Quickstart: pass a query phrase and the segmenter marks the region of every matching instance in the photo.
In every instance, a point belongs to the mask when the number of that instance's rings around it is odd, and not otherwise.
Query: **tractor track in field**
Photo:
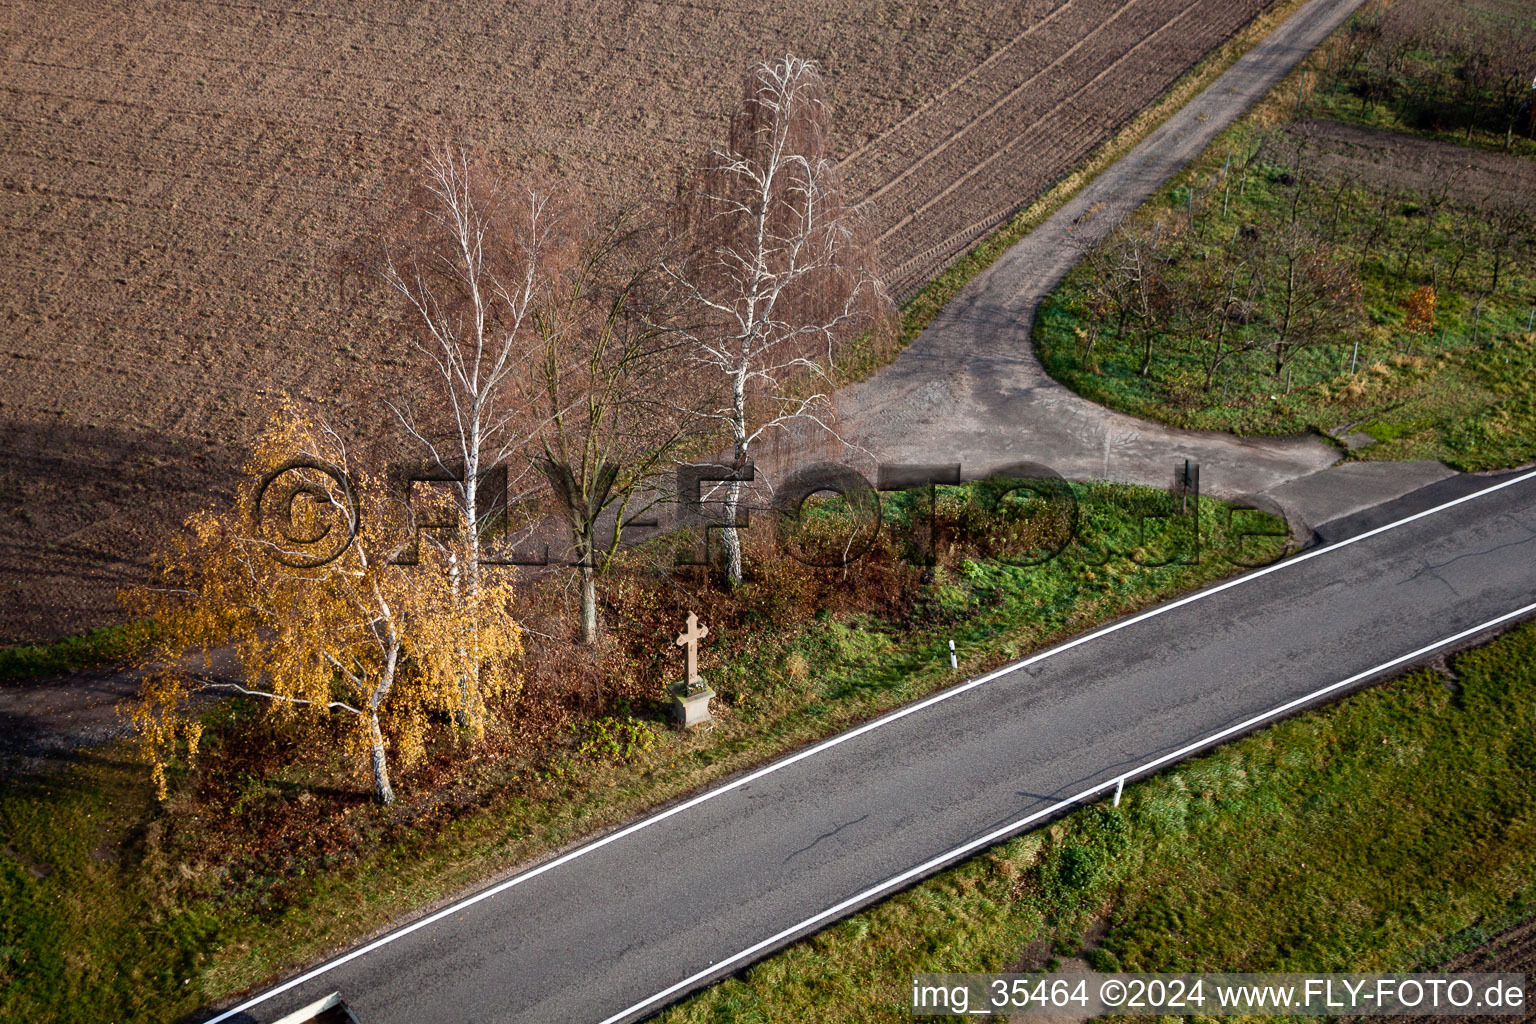
[[[927,117],[964,116],[965,122],[905,164],[869,193],[876,206],[889,286],[895,295],[908,296],[959,253],[1049,188],[1140,112],[1144,105],[1131,99],[1166,90],[1190,65],[1187,39],[1192,36],[1230,37],[1267,5],[1259,3],[1183,2],[1152,0],[1130,5],[1090,2],[1056,39],[1044,39],[1061,50],[977,112],[960,112],[965,96],[947,100]],[[899,135],[923,136],[927,126],[914,117],[898,134],[885,140],[878,161],[873,155],[855,159],[852,181],[865,181],[863,161],[884,164],[887,172],[906,150]],[[1074,35],[1083,21],[1092,18],[1094,26]],[[977,89],[982,98],[994,95],[994,90]]]

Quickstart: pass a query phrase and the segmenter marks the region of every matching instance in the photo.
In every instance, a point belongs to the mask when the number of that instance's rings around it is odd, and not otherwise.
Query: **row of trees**
[[[545,544],[549,522],[563,523],[580,596],[579,635],[584,644],[599,638],[599,584],[633,521],[666,497],[666,482],[681,460],[724,449],[733,479],[723,489],[724,578],[739,584],[745,571],[736,523],[746,468],[763,436],[795,419],[831,426],[828,385],[840,349],[860,335],[889,329],[890,312],[860,211],[845,200],[830,151],[825,97],[814,65],[788,56],[752,68],[727,140],[712,148],[658,213],[600,211],[572,189],[512,183],[464,151],[446,146],[429,156],[419,188],[382,229],[369,267],[394,298],[416,359],[405,378],[379,382],[379,398],[396,428],[353,442],[312,411],[286,405],[254,450],[247,468],[255,485],[230,506],[196,516],[149,586],[128,595],[134,612],[157,621],[161,635],[138,718],[160,786],[173,751],[198,745],[187,697],[207,681],[188,656],[232,646],[245,683],[276,714],[336,712],[358,720],[352,735],[383,803],[393,800],[388,763],[418,757],[432,722],[453,720],[467,741],[483,734],[489,699],[516,695],[524,641],[512,573],[488,569],[522,543]]]
[[[1364,322],[1359,275],[1345,239],[1305,214],[1314,198],[1290,170],[1285,173],[1295,189],[1285,215],[1276,223],[1241,225],[1228,236],[1219,226],[1209,231],[1206,224],[1227,197],[1217,194],[1189,198],[1181,216],[1129,219],[1086,255],[1089,324],[1084,339],[1084,364],[1092,367],[1098,341],[1106,332],[1135,352],[1140,376],[1152,376],[1154,360],[1170,345],[1199,365],[1201,390],[1210,391],[1222,371],[1245,358],[1265,366],[1274,386],[1283,386],[1296,359],[1309,351],[1353,342]]]
[[[1121,359],[1133,352],[1140,376],[1154,376],[1154,364],[1163,356],[1198,367],[1198,391],[1209,392],[1222,377],[1239,370],[1263,376],[1266,390],[1289,389],[1297,365],[1310,361],[1319,380],[1336,375],[1340,358],[1303,359],[1343,348],[1346,355],[1368,336],[1364,281],[1410,283],[1428,288],[1428,294],[1460,292],[1474,305],[1522,297],[1505,295],[1512,269],[1530,266],[1536,239],[1536,208],[1527,196],[1465,194],[1454,166],[1431,171],[1423,188],[1410,189],[1332,169],[1302,134],[1277,129],[1260,132],[1203,189],[1192,185],[1176,209],[1162,215],[1132,217],[1084,255],[1086,321],[1081,337],[1084,366],[1092,370],[1104,339],[1111,339]]]
[[[1536,84],[1536,17],[1512,15],[1501,16],[1472,4],[1450,5],[1422,0],[1398,0],[1394,4],[1374,4],[1352,18],[1336,63],[1328,65],[1363,100],[1384,103],[1396,109],[1404,120],[1421,127],[1463,129],[1469,138],[1475,127],[1504,134],[1506,149],[1516,134],[1536,135],[1536,114],[1531,103]]]

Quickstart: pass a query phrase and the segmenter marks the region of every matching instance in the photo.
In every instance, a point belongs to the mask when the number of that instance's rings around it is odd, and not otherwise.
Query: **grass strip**
[[[917,337],[932,319],[975,276],[1067,202],[1098,175],[1132,149],[1308,0],[1283,0],[1251,22],[1177,80],[1167,93],[1094,151],[1084,163],[947,266],[914,295],[899,305],[900,326],[896,346],[875,342],[855,343],[839,359],[834,381],[843,387],[869,376],[891,362]],[[0,650],[0,680],[32,678],[131,658],[143,645],[117,646],[102,636],[132,626],[113,626],[51,644]]]
[[[0,682],[19,681],[91,667],[105,663],[129,660],[145,648],[153,637],[153,627],[147,623],[127,623],[97,629],[83,635],[70,637],[48,644],[23,646],[0,649]]]

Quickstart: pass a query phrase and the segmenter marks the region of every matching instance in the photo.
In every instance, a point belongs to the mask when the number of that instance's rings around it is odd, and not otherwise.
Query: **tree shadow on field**
[[[212,502],[228,500],[237,481],[244,448],[211,440],[158,435],[145,431],[14,420],[0,423],[0,644],[43,642],[121,621],[115,591],[144,579],[152,556],[190,513]]]

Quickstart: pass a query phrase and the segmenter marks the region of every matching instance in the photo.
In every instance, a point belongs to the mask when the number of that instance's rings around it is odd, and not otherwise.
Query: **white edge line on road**
[[[1302,696],[1129,770],[919,864],[763,940],[602,1021],[601,1024],[616,1024],[691,986],[732,969],[734,965],[864,903],[926,875],[1023,830],[1036,821],[1085,802],[1113,787],[1119,779],[1143,775],[1235,734],[1239,734],[1326,695],[1416,659],[1435,650],[1486,631],[1506,622],[1536,611],[1535,603],[1505,614]]]
[[[727,782],[582,846],[441,909],[268,990],[208,1020],[205,1024],[219,1024],[272,998],[315,979],[332,970],[477,903],[700,804],[730,792],[819,753],[1011,673],[1130,626],[1267,575],[1338,550],[1475,499],[1536,478],[1536,469],[1341,541],[1301,553],[1097,629],[903,707],[774,762],[731,782]],[[1348,680],[1306,697],[1304,701],[1346,684]],[[850,904],[846,902],[810,920],[815,921]],[[1265,713],[1261,718],[1284,712],[1284,708]],[[1016,823],[995,835],[1002,835],[1021,824]],[[1452,641],[1446,639],[1424,650],[1429,650]],[[750,955],[751,949],[731,959]],[[667,991],[692,983],[691,979]],[[1495,621],[1521,614],[1516,612]],[[901,884],[894,880],[883,885]]]

